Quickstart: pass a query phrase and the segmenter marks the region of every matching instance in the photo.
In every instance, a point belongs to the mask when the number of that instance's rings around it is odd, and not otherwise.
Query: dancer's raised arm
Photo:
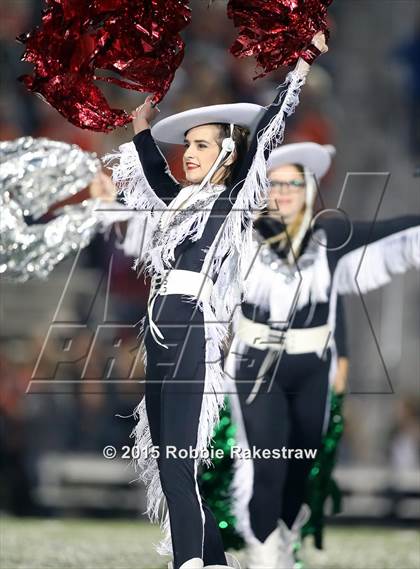
[[[293,89],[292,85],[289,85],[286,95],[283,90],[278,93],[273,102],[267,109],[262,116],[255,131],[246,156],[235,178],[233,191],[230,194],[230,199],[234,198],[240,190],[246,178],[254,160],[257,150],[261,133],[265,130],[273,119],[279,112],[284,112],[287,116],[289,109],[282,98],[294,93],[289,93],[290,89]],[[318,56],[328,51],[324,33],[318,32],[314,37],[310,46],[300,56],[293,72],[300,80],[298,87],[304,82],[309,71],[311,65]],[[264,147],[264,157],[267,160],[271,150],[269,147]]]
[[[182,187],[172,175],[167,162],[154,140],[151,134],[151,123],[159,112],[156,107],[152,105],[152,98],[148,96],[143,105],[134,110],[132,114],[133,118],[133,127],[135,135],[133,139],[143,170],[149,184],[159,198],[166,202],[171,201]]]

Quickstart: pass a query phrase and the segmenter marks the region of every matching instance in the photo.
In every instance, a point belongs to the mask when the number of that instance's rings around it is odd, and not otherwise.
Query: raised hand
[[[116,195],[116,190],[114,185],[111,179],[108,175],[101,171],[97,174],[89,186],[89,190],[91,198],[95,199],[97,198],[102,200],[111,202],[115,201]]]
[[[135,109],[131,114],[133,118],[133,127],[135,134],[137,134],[142,131],[150,128],[150,124],[154,119],[158,115],[159,111],[158,107],[152,104],[153,97],[150,94],[146,99],[144,103]]]
[[[317,32],[313,38],[311,43],[323,54],[327,52],[328,52],[328,46],[326,42],[325,34],[322,32]]]
[[[328,51],[328,47],[326,41],[325,33],[320,31],[316,33],[312,39],[311,43],[300,55],[298,62],[296,66],[296,70],[303,75],[307,75],[312,64],[318,57]]]

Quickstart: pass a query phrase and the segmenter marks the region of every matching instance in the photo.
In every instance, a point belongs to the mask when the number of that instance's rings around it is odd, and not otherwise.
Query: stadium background
[[[143,371],[139,365],[130,376],[135,335],[130,328],[144,313],[148,287],[130,269],[130,264],[115,244],[119,236],[114,232],[106,238],[98,236],[88,249],[62,263],[45,282],[33,281],[23,284],[1,283],[1,460],[2,567],[87,567],[150,568],[158,565],[150,543],[157,541],[157,531],[138,518],[145,502],[142,487],[128,483],[135,477],[127,460],[105,460],[101,455],[105,445],[129,445],[132,419],[115,417],[129,415],[141,396]],[[346,299],[351,366],[346,411],[346,427],[337,473],[345,494],[344,513],[332,520],[327,536],[328,556],[312,556],[314,566],[375,568],[389,567],[414,568],[420,565],[420,539],[415,529],[420,517],[420,439],[418,273],[399,277],[381,291]],[[286,142],[306,140],[334,144],[338,151],[334,166],[321,190],[325,206],[335,208],[343,185],[347,181],[343,210],[356,219],[372,220],[390,173],[378,216],[382,218],[420,211],[419,179],[414,176],[420,165],[420,9],[418,0],[338,0],[331,6],[331,50],[313,69],[295,116],[286,124]],[[268,104],[285,74],[282,70],[254,83],[254,62],[234,60],[227,49],[235,32],[225,14],[225,2],[216,0],[209,10],[206,1],[192,1],[193,20],[185,35],[187,46],[185,59],[161,108],[162,116],[202,104],[243,101]],[[0,0],[0,140],[26,135],[42,136],[74,143],[103,155],[131,137],[130,129],[120,129],[106,136],[71,127],[57,112],[26,92],[16,79],[26,68],[19,60],[23,48],[13,38],[38,23],[42,4],[39,0]],[[80,327],[72,347],[73,363],[57,364],[62,338],[56,329],[67,325]],[[115,106],[132,109],[143,100],[142,95],[115,89],[109,92]],[[122,344],[113,360],[113,335],[103,331],[104,325],[120,326]],[[86,355],[93,345],[93,356],[86,368]],[[172,165],[178,156],[167,149]]]

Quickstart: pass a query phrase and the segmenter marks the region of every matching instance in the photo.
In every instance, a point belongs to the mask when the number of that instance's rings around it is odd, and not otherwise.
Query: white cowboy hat
[[[319,180],[326,174],[330,167],[332,159],[335,154],[335,148],[331,145],[322,145],[312,142],[303,142],[284,145],[272,151],[267,164],[267,170],[269,171],[285,164],[299,164],[309,171]]]
[[[304,215],[298,232],[292,240],[292,246],[288,256],[289,262],[294,263],[295,256],[299,254],[301,244],[312,221],[313,215],[313,208],[316,197],[318,181],[326,174],[330,167],[332,158],[335,154],[335,148],[331,145],[322,145],[311,142],[304,142],[300,143],[294,143],[281,146],[272,151],[267,162],[267,171],[269,171],[286,164],[298,164],[304,167],[305,185],[305,198],[306,206]]]
[[[251,131],[256,128],[259,119],[265,110],[262,106],[251,103],[235,103],[233,104],[224,104],[214,105],[192,109],[172,115],[161,120],[153,126],[151,132],[153,137],[160,142],[176,144],[184,144],[185,133],[192,128],[203,125],[213,123],[232,124],[247,128]]]

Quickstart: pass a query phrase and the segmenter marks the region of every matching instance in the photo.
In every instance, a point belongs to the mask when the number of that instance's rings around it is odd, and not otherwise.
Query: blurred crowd
[[[49,451],[101,452],[103,446],[111,444],[118,447],[128,443],[134,419],[115,419],[115,413],[130,416],[141,395],[142,369],[128,381],[127,368],[137,341],[135,328],[122,339],[128,347],[121,350],[111,373],[106,372],[109,362],[108,343],[95,343],[95,363],[98,372],[89,377],[103,377],[103,381],[83,381],[84,357],[61,370],[65,382],[30,383],[40,352],[42,366],[50,372],[62,347],[49,340],[50,356],[44,349],[44,337],[29,330],[25,337],[15,337],[7,332],[7,323],[2,321],[0,412],[1,416],[0,453],[2,459],[0,506],[18,514],[32,513],[36,507],[30,493],[37,483],[37,466],[40,456]],[[161,116],[197,106],[227,102],[254,102],[265,105],[273,99],[278,85],[284,80],[285,70],[280,70],[256,82],[254,61],[234,59],[227,50],[234,36],[234,29],[225,12],[225,1],[213,1],[210,18],[207,1],[195,0],[192,4],[193,22],[184,35],[188,47],[183,64],[161,106]],[[24,90],[16,78],[31,68],[19,61],[24,48],[14,40],[16,36],[32,28],[39,22],[43,2],[39,0],[2,0],[0,4],[0,140],[6,140],[25,135],[42,136],[73,143],[102,155],[132,137],[130,127],[104,135],[75,128],[61,117],[55,110]],[[297,113],[287,124],[286,142],[308,140],[335,145],[340,139],[336,118],[343,116],[337,84],[342,68],[333,54],[322,59],[312,71]],[[110,296],[114,321],[134,325],[144,315],[148,287],[131,268],[131,262],[114,245],[117,232],[108,241],[99,235],[84,254],[83,265],[100,273],[108,268],[111,251],[113,256]],[[402,147],[411,158],[413,166],[420,165],[420,15],[418,25],[413,27],[411,36],[397,42],[393,50],[393,63],[403,78],[402,97],[406,102]],[[392,464],[419,468],[419,401],[401,398],[392,423],[383,427],[384,452]],[[349,412],[347,431],[342,450],[342,460],[350,462],[358,457],[357,417]],[[110,88],[107,93],[113,106],[130,110],[142,102],[144,95]],[[73,308],[83,323],[89,325],[84,313],[89,300],[81,297]],[[343,20],[338,6],[331,11],[332,44],[338,43],[335,19]],[[177,166],[179,150],[167,149],[169,160],[176,177],[183,178]],[[77,340],[86,350],[91,341],[90,335],[81,333]],[[334,177],[333,171],[325,186],[333,191]],[[37,377],[43,377],[41,367],[37,367]]]

